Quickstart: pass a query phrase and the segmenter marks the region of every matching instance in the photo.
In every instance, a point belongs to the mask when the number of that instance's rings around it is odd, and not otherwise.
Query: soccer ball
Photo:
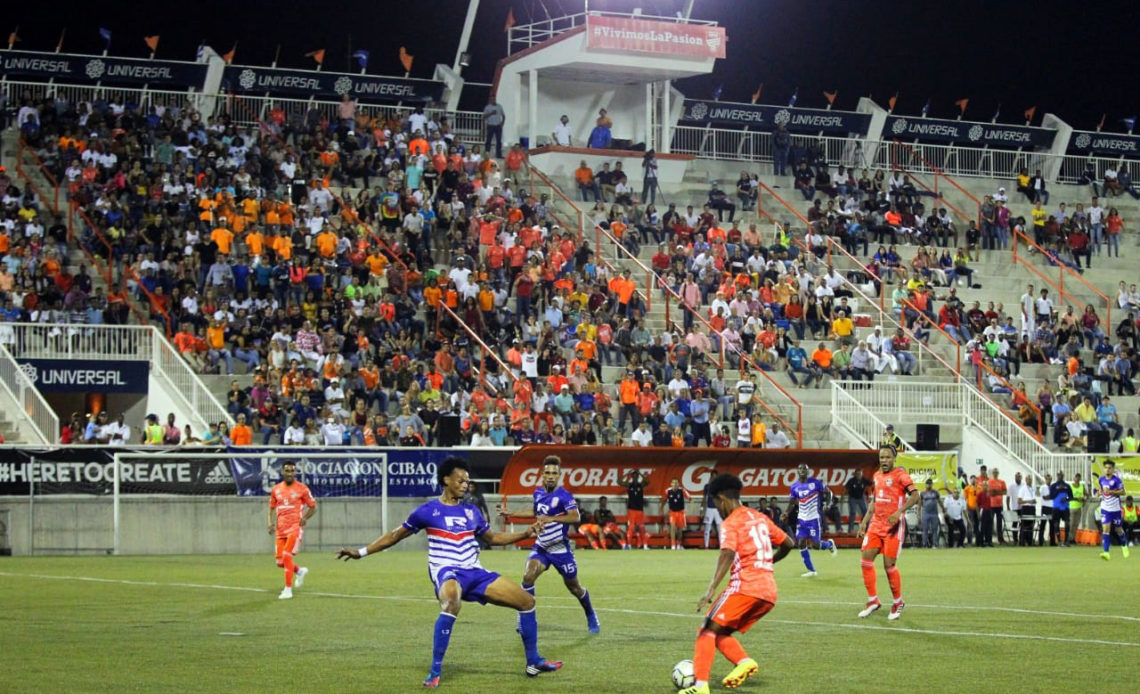
[[[672,673],[672,679],[673,683],[678,690],[690,687],[695,684],[695,674],[693,661],[688,659],[678,662],[674,667]]]

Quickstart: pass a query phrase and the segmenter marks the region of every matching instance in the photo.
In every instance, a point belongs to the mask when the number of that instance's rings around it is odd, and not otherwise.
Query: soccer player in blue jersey
[[[1130,554],[1125,533],[1123,529],[1121,499],[1125,492],[1123,481],[1116,473],[1114,461],[1108,460],[1103,463],[1104,473],[1098,480],[1101,497],[1100,506],[1102,529],[1102,549],[1101,558],[1107,561],[1111,559],[1110,550],[1110,543],[1113,533],[1117,536],[1121,546],[1123,557],[1128,558]]]
[[[798,480],[791,485],[787,513],[791,513],[793,503],[798,505],[796,540],[800,548],[800,553],[807,570],[801,577],[813,577],[817,575],[810,554],[812,545],[829,551],[833,556],[837,556],[837,549],[833,540],[822,540],[821,512],[822,496],[826,489],[821,481],[810,476],[810,470],[807,465],[801,463],[797,468]]]
[[[389,548],[421,530],[426,530],[428,538],[428,568],[442,609],[435,623],[432,664],[423,686],[433,688],[439,685],[443,660],[463,601],[509,607],[519,612],[519,628],[526,654],[526,674],[531,677],[560,669],[562,662],[545,660],[538,652],[534,597],[506,578],[482,568],[479,562],[479,537],[490,546],[509,545],[538,535],[538,524],[516,533],[494,532],[477,508],[461,502],[468,488],[469,475],[466,462],[458,458],[447,458],[438,467],[438,478],[442,491],[441,496],[418,507],[401,526],[359,549],[342,548],[336,557],[346,560],[362,558]]]
[[[527,560],[522,585],[523,590],[534,596],[536,579],[552,566],[561,575],[568,590],[577,598],[585,612],[589,633],[600,633],[600,624],[592,606],[588,591],[578,581],[578,571],[568,534],[567,525],[580,522],[580,514],[576,501],[571,493],[559,485],[561,459],[557,456],[551,455],[544,458],[542,470],[542,484],[533,491],[533,507],[532,511],[508,512],[504,505],[500,514],[523,518],[534,517],[540,530],[534,547]]]

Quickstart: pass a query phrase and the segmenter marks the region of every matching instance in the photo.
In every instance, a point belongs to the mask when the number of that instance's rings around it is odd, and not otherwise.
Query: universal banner
[[[725,58],[727,39],[725,27],[643,19],[589,15],[586,20],[587,50],[628,52],[699,58]]]
[[[685,100],[681,122],[686,124],[744,127],[759,131],[772,131],[779,125],[784,125],[789,132],[806,132],[839,135],[857,134],[862,136],[867,134],[871,115],[851,112],[796,108],[772,105],[735,103],[706,100]]]
[[[636,470],[648,477],[646,497],[661,497],[674,478],[691,494],[702,494],[705,485],[718,473],[730,473],[742,478],[745,496],[786,496],[796,478],[796,467],[802,463],[807,464],[812,474],[837,494],[844,494],[843,485],[853,475],[872,475],[878,464],[878,452],[874,450],[770,450],[699,448],[662,448],[554,446],[525,446],[512,456],[503,473],[500,490],[505,495],[530,495],[540,483],[543,459],[552,454],[561,458],[562,484],[574,494],[591,495],[625,495],[624,478],[629,471]]]
[[[997,124],[912,117],[888,116],[882,132],[882,139],[915,140],[927,142],[955,143],[967,146],[978,146],[1044,148],[1052,146],[1055,131],[1042,128]]]
[[[19,366],[41,393],[59,392],[74,393],[96,392],[105,393],[147,393],[149,389],[149,361],[18,358]]]
[[[346,95],[354,99],[366,102],[419,102],[440,101],[444,86],[440,82],[418,79],[407,79],[394,77],[245,66],[227,66],[223,75],[222,86],[225,91],[260,95],[268,93],[274,96],[298,96],[337,100]]]
[[[146,84],[155,89],[194,87],[200,89],[205,81],[207,66],[201,63],[173,61],[137,59],[100,56],[32,52],[28,51],[2,51],[0,55],[0,73],[11,79],[43,81],[53,79],[57,82],[87,84]]]
[[[1068,152],[1091,156],[1095,155],[1124,156],[1135,158],[1140,157],[1140,135],[1118,134],[1082,131],[1073,133],[1069,141]]]
[[[235,495],[234,481],[224,460],[197,458],[179,453],[165,454],[143,449],[77,446],[52,450],[0,449],[0,495],[82,494],[109,495],[114,491],[114,453],[154,453],[146,459],[128,459],[122,462],[120,473],[120,492],[127,494]]]

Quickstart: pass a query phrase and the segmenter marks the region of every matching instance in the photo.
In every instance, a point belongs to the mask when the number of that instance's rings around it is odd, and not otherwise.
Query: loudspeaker
[[[1109,453],[1110,432],[1106,430],[1091,430],[1087,432],[1087,452],[1092,453]]]
[[[441,447],[451,447],[460,445],[460,417],[457,415],[441,415],[438,421],[438,428],[437,445]]]
[[[916,448],[921,451],[933,451],[939,449],[940,429],[940,425],[936,424],[916,424]]]

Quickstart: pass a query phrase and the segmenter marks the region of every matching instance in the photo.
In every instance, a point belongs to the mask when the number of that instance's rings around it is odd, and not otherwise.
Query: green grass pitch
[[[395,551],[349,564],[335,563],[331,552],[300,554],[311,573],[292,601],[276,600],[282,579],[270,555],[3,559],[0,565],[0,692],[411,692],[419,690],[430,660],[431,626],[438,612],[426,575],[426,554],[419,551]],[[1112,562],[1103,562],[1093,548],[905,550],[900,560],[907,611],[898,623],[887,623],[885,609],[865,621],[855,617],[865,598],[856,551],[814,552],[819,577],[804,580],[797,552],[776,566],[781,598],[774,611],[740,640],[762,669],[740,692],[864,692],[939,688],[977,692],[1053,692],[1063,673],[1085,672],[1067,691],[1113,690],[1133,681],[1140,652],[1140,556],[1124,561],[1114,546]],[[546,657],[565,661],[563,671],[528,680],[512,611],[465,603],[451,642],[441,688],[455,692],[670,692],[672,664],[690,656],[699,621],[694,607],[713,570],[714,551],[579,551],[580,579],[590,591],[602,622],[602,634],[589,636],[580,608],[552,571],[538,581],[540,650]],[[522,574],[524,551],[484,551],[483,564],[517,581]],[[713,669],[715,692],[730,666],[719,655]],[[880,595],[890,596],[880,568]]]

